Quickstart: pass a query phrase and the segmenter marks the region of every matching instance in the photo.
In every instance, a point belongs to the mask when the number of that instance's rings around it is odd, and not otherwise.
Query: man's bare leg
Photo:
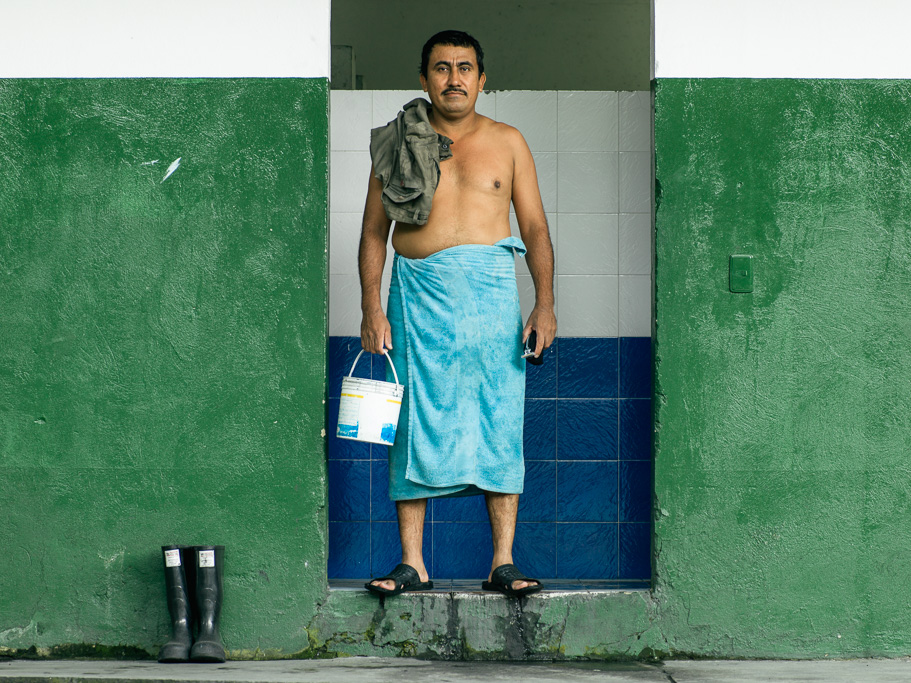
[[[490,492],[485,492],[486,503],[491,525],[493,541],[493,558],[491,570],[488,581],[492,579],[492,571],[501,565],[513,563],[512,550],[515,531],[519,498],[519,494],[506,494]],[[533,584],[527,581],[513,581],[512,589],[520,589]]]
[[[418,573],[419,577],[422,582],[428,581],[429,577],[424,564],[422,553],[423,530],[426,507],[426,499],[416,499],[410,500],[396,501],[398,521],[402,550],[402,562],[414,568]],[[380,586],[389,590],[395,590],[395,581],[391,580],[384,581],[372,581],[371,584]]]

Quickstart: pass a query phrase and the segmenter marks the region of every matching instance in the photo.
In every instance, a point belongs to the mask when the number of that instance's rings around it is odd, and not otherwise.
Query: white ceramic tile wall
[[[650,151],[652,147],[651,104],[651,93],[647,91],[619,92],[619,151]]]
[[[371,165],[369,151],[338,151],[330,150],[330,212],[363,212]]]
[[[562,152],[609,152],[618,151],[618,133],[619,127],[618,92],[559,92],[558,97],[557,119],[559,123],[557,133],[557,151]]]
[[[330,100],[331,114],[330,137],[330,150],[335,151],[364,151],[368,148],[370,130],[373,126],[373,114],[372,97],[364,91],[353,91],[338,90],[332,91]]]
[[[360,289],[358,276],[349,274],[331,274],[329,284],[329,336],[360,336]]]
[[[558,93],[554,91],[507,91],[496,93],[498,120],[508,123],[518,129],[523,135],[532,152],[557,152],[557,107]]]
[[[558,162],[558,191],[557,208],[560,213],[617,213],[619,205],[618,152],[581,152],[577,153],[560,154]]]
[[[637,214],[619,214],[619,275],[651,275],[651,216],[647,213],[639,213]]]
[[[557,237],[557,249],[556,272],[561,275],[605,275],[618,273],[618,215],[601,213],[585,214],[567,214],[560,214],[560,231]]]
[[[337,274],[358,275],[357,256],[362,217],[361,213],[331,211],[330,216],[329,247],[329,269],[330,277]]]
[[[648,213],[651,207],[650,186],[652,171],[651,152],[633,152],[619,152],[619,208],[622,213]]]
[[[619,277],[619,336],[628,337],[647,337],[651,335],[651,278],[647,275],[628,275]]]
[[[508,91],[484,93],[478,100],[478,112],[519,128],[534,154],[539,183],[555,249],[555,289],[560,336],[649,336],[651,332],[651,182],[652,170],[651,97],[649,92],[545,92]],[[390,121],[407,101],[425,95],[418,89],[406,91],[332,91],[330,133],[330,335],[358,336],[361,315],[356,254],[369,169],[369,129]],[[517,275],[523,315],[527,316],[534,304],[534,287],[523,259],[517,259]],[[384,299],[392,259],[390,247],[384,279]],[[510,215],[513,234],[518,234],[514,216]]]
[[[619,337],[619,279],[617,275],[566,275],[558,274],[556,278],[558,285],[558,335],[572,337]]]

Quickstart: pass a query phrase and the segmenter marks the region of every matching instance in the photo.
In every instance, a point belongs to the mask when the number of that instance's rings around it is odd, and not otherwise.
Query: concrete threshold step
[[[566,582],[549,580],[544,591],[519,599],[480,590],[480,581],[434,580],[435,590],[380,597],[363,589],[364,581],[333,581],[326,598],[306,628],[310,646],[307,656],[365,655],[370,656],[415,656],[431,659],[541,661],[585,658],[590,659],[640,658],[647,645],[639,636],[650,629],[655,607],[647,582]]]
[[[647,590],[650,586],[650,580],[607,580],[563,579],[541,579],[546,591],[551,593],[559,592],[597,591],[620,590],[624,591],[637,590]],[[429,594],[460,592],[486,594],[481,589],[482,579],[441,579],[433,578],[434,590],[425,592]],[[361,579],[330,579],[329,584],[330,590],[364,590],[364,584],[368,582],[370,578]]]

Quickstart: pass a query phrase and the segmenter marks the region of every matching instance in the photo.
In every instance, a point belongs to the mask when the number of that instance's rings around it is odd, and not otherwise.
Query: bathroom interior
[[[360,0],[335,0],[331,8],[332,73],[330,98],[329,375],[328,395],[329,577],[333,588],[359,588],[367,577],[382,575],[400,561],[395,509],[386,492],[386,447],[335,438],[342,375],[347,374],[360,348],[360,294],[356,255],[370,165],[369,129],[387,123],[412,98],[422,96],[418,80],[421,45],[433,32],[454,27],[476,36],[485,50],[486,91],[478,98],[477,112],[520,129],[533,154],[555,254],[555,289],[558,336],[541,367],[528,366],[525,407],[526,489],[520,500],[514,557],[521,570],[555,588],[646,588],[651,578],[652,410],[653,155],[651,77],[651,3],[646,0],[530,0],[491,3],[475,0],[460,3],[456,13],[428,12],[427,4],[412,0],[391,4]],[[483,496],[429,501],[425,523],[424,556],[436,588],[469,589],[489,572],[490,532]],[[524,317],[534,305],[533,283],[522,258],[516,257],[516,273]],[[384,379],[384,360],[378,356],[359,362],[354,375]],[[387,289],[391,259],[387,259],[383,290]]]

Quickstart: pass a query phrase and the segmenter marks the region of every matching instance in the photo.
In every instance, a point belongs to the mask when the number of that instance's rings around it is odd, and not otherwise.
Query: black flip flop
[[[512,564],[505,564],[498,567],[492,572],[491,581],[484,581],[482,584],[482,590],[500,592],[511,597],[520,597],[541,591],[543,587],[539,580],[526,577]],[[512,583],[518,580],[521,581],[536,582],[534,585],[530,585],[519,589],[512,589]]]
[[[393,580],[397,586],[394,589],[390,590],[378,585],[373,585],[372,581],[365,584],[365,588],[369,591],[376,594],[386,596],[394,596],[406,591],[427,591],[433,588],[433,581],[421,582],[417,571],[412,567],[406,564],[399,564],[386,576],[371,580],[378,581]]]

